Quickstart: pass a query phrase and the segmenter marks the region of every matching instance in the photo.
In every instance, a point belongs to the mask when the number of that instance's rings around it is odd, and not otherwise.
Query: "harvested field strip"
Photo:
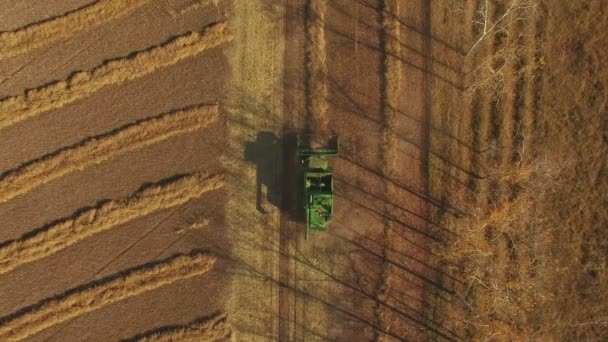
[[[33,306],[22,310],[1,320],[0,331],[0,341],[19,341],[27,338],[43,330],[71,319],[103,307],[181,280],[204,274],[213,268],[215,261],[215,257],[202,253],[194,253],[189,255],[180,255],[158,262],[138,267],[108,278],[102,279],[68,291],[56,297],[48,299]]]
[[[198,106],[176,112],[172,112],[131,124],[106,134],[88,139],[76,145],[62,149],[54,153],[28,163],[6,173],[0,177],[0,203],[5,202],[15,197],[28,192],[37,187],[75,171],[84,169],[124,154],[167,139],[178,135],[183,134],[207,127],[217,121],[219,114],[218,106]]]
[[[71,36],[78,32],[87,30],[103,24],[108,21],[118,18],[127,14],[149,2],[149,0],[100,0],[90,5],[47,20],[32,24],[18,30],[0,33],[0,59],[11,57],[20,54],[25,53],[38,48],[52,44],[61,39]]]
[[[4,274],[24,264],[38,260],[58,252],[82,240],[153,212],[181,205],[192,199],[200,197],[205,193],[218,189],[223,186],[223,176],[215,176],[209,177],[201,172],[168,182],[161,182],[139,191],[126,199],[108,201],[95,208],[82,211],[67,219],[53,223],[49,226],[16,240],[5,243],[0,248],[0,274]]]
[[[136,337],[132,339],[133,341],[144,342],[160,342],[183,341],[230,341],[231,331],[228,325],[224,314],[217,314],[212,317],[195,321],[185,326],[164,327],[140,337]]]
[[[91,70],[78,72],[72,75],[68,80],[60,81],[34,89],[28,90],[22,95],[6,98],[0,101],[0,129],[5,128],[27,119],[37,116],[44,112],[62,107],[78,100],[88,97],[105,86],[121,84],[147,75],[159,68],[170,66],[182,60],[219,45],[232,39],[231,35],[225,32],[225,23],[218,23],[208,27],[202,32],[193,32],[180,36],[165,44],[142,51],[130,56],[113,60]]]
[[[402,71],[401,63],[395,56],[399,56],[401,47],[400,40],[399,4],[396,0],[385,0],[381,6],[382,25],[383,29],[380,34],[380,42],[383,55],[381,94],[383,120],[382,125],[382,143],[381,147],[384,173],[389,179],[395,179],[399,164],[398,139],[393,132],[395,128],[395,110],[398,106],[398,102],[401,95]],[[399,289],[399,286],[394,284],[394,267],[391,263],[389,252],[392,248],[392,242],[395,238],[396,224],[384,217],[383,222],[383,240],[381,279],[375,295],[379,303],[387,303],[391,291]],[[375,310],[375,317],[382,330],[387,330],[393,317],[387,311],[385,306],[378,304]],[[384,181],[384,191],[389,198],[395,195],[394,189],[389,182]],[[383,213],[386,218],[390,210],[389,204],[384,204]],[[377,334],[376,338],[381,337]]]
[[[329,133],[329,116],[328,112],[329,106],[328,100],[327,59],[325,28],[325,17],[327,9],[327,4],[326,0],[310,0],[307,10],[306,30],[307,78],[307,110],[313,121],[313,130],[319,139],[326,138]]]

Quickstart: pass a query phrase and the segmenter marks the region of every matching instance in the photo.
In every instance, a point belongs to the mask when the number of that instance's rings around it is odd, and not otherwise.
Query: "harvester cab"
[[[331,219],[333,211],[333,171],[328,162],[328,157],[337,156],[338,152],[338,138],[334,136],[330,138],[328,143],[323,146],[316,146],[311,140],[311,136],[305,135],[299,135],[297,141],[297,152],[303,165],[304,173],[304,206],[306,218],[306,239],[308,239],[310,229],[325,231]]]

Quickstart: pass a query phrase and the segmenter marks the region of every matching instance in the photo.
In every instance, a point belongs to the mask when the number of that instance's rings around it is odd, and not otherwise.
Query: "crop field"
[[[608,125],[606,7],[601,1],[477,0],[63,0],[32,1],[0,0],[0,341],[572,341],[608,340],[608,233]],[[317,145],[337,134],[340,153],[330,161],[334,171],[334,214],[328,230],[304,238],[301,165],[296,155],[296,135],[307,133]]]

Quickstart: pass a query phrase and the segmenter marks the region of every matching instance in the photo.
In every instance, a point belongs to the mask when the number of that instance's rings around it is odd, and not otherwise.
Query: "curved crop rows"
[[[100,0],[88,6],[51,19],[39,22],[14,31],[4,32],[0,33],[0,59],[11,57],[19,54],[26,53],[37,48],[49,45],[63,38],[69,37],[77,32],[90,29],[127,14],[149,2],[149,0]]]
[[[138,267],[122,274],[91,283],[81,287],[73,289],[59,296],[47,300],[6,319],[6,323],[0,326],[0,341],[19,341],[29,337],[43,330],[83,314],[99,309],[103,307],[181,280],[204,274],[213,268],[216,258],[201,252],[189,255],[179,255],[155,264]]]
[[[162,328],[149,334],[135,340],[139,342],[160,342],[183,341],[230,341],[231,331],[226,321],[225,314],[217,314],[210,318],[193,322],[185,326]]]
[[[167,139],[178,135],[183,134],[207,127],[217,121],[219,114],[218,106],[197,106],[185,110],[169,113],[126,126],[116,131],[86,140],[76,145],[63,149],[58,152],[48,155],[6,173],[0,180],[0,203],[8,201],[15,197],[26,193],[37,187],[75,171],[84,169],[124,154]]]
[[[180,36],[168,43],[139,52],[134,55],[113,60],[107,63],[88,71],[77,72],[67,80],[60,81],[27,91],[22,95],[7,98],[0,101],[0,129],[5,128],[48,111],[60,108],[81,99],[87,98],[105,86],[121,84],[147,75],[159,68],[170,66],[182,60],[219,45],[232,39],[232,36],[225,31],[225,23],[218,23],[208,27],[202,32],[193,32]]]
[[[126,199],[108,201],[98,207],[83,211],[70,218],[55,223],[46,229],[35,234],[31,234],[3,245],[0,249],[0,274],[4,274],[24,264],[47,257],[76,243],[97,234],[156,211],[173,207],[183,204],[208,192],[218,189],[223,186],[223,180],[221,176],[208,177],[203,172],[180,178],[169,183],[154,185],[136,193]]]

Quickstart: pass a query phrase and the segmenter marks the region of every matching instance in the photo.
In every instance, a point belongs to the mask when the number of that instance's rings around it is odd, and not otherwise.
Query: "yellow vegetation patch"
[[[183,341],[227,341],[230,339],[231,333],[229,326],[226,322],[226,318],[224,314],[218,314],[205,320],[196,321],[186,326],[170,328],[171,329],[162,329],[162,330],[136,340],[140,342],[160,342]]]
[[[189,225],[181,228],[176,231],[179,234],[183,234],[198,230],[205,228],[209,225],[210,221],[209,219],[204,219]]]
[[[123,16],[149,2],[149,0],[100,0],[91,5],[55,18],[32,25],[26,27],[18,30],[0,33],[0,59],[9,57],[28,52],[34,49],[49,45],[59,40],[70,36],[78,32],[93,28],[113,19]]]
[[[36,89],[28,90],[25,94],[7,98],[0,102],[0,129],[5,128],[50,110],[60,108],[75,101],[88,97],[105,86],[121,84],[131,80],[143,77],[159,68],[166,67],[227,41],[233,37],[225,32],[225,23],[219,23],[208,27],[204,32],[192,32],[181,36],[163,45],[139,52],[133,56],[113,60],[89,71],[83,71],[76,73],[67,80],[56,82]]]
[[[55,223],[46,229],[35,234],[12,241],[0,248],[0,274],[7,273],[19,266],[46,257],[66,248],[75,243],[99,233],[156,211],[173,207],[180,205],[207,192],[215,190],[223,186],[222,176],[207,177],[203,172],[183,177],[169,183],[152,186],[140,191],[125,199],[109,201],[96,208],[84,211],[68,219]]]
[[[62,295],[45,301],[11,318],[0,327],[0,341],[19,341],[27,338],[43,330],[89,312],[99,309],[103,307],[158,288],[165,285],[206,273],[213,268],[216,258],[207,254],[197,253],[189,255],[179,255],[158,263],[133,269],[124,275],[107,278],[99,282],[94,282],[84,286],[68,291]]]
[[[176,17],[184,14],[191,11],[198,9],[202,7],[206,7],[212,4],[217,7],[219,3],[219,0],[189,0],[176,9],[170,9],[169,12],[171,16]]]
[[[217,121],[219,114],[218,106],[198,106],[188,109],[169,113],[127,126],[115,132],[86,140],[77,145],[62,150],[56,153],[48,155],[40,159],[8,172],[0,181],[0,202],[5,202],[19,195],[26,193],[39,186],[78,170],[82,170],[93,165],[178,135],[204,128]]]

